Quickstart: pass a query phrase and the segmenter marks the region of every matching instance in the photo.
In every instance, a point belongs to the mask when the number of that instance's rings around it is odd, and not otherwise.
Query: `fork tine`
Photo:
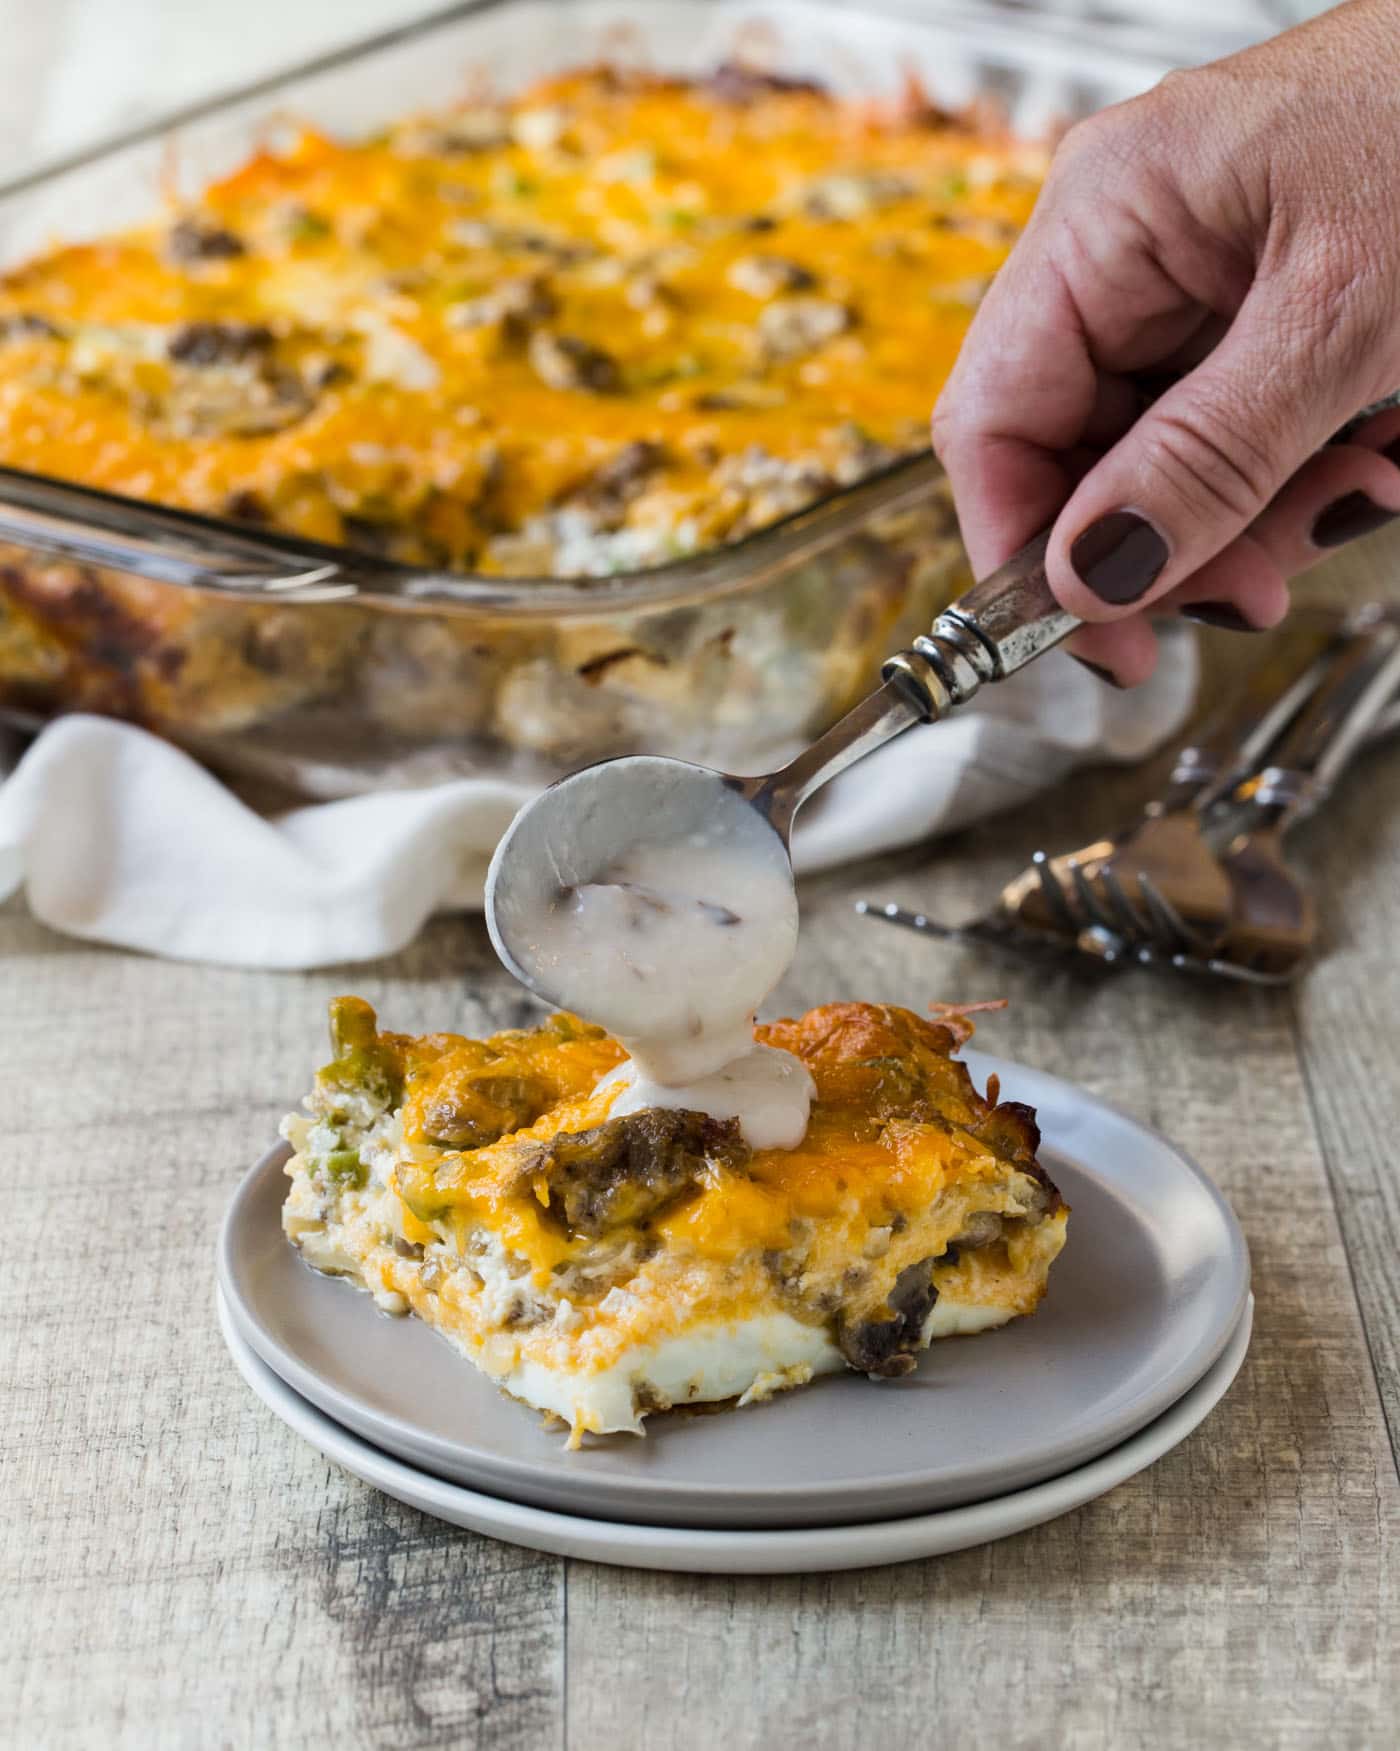
[[[1304,965],[1301,959],[1290,971],[1279,973],[1266,973],[1239,963],[1216,958],[1203,959],[1183,954],[1172,955],[1170,964],[1175,970],[1199,976],[1211,976],[1264,988],[1277,988],[1290,984]]]
[[[1070,857],[1065,863],[1077,898],[1090,925],[1115,937],[1122,937],[1122,933],[1095,893],[1087,875],[1077,858]]]
[[[1061,931],[1073,944],[1079,956],[1102,965],[1123,966],[1131,950],[1133,938],[1121,931],[1093,894],[1081,865],[1074,856],[1063,861],[1083,914],[1077,913],[1066,892],[1063,880],[1051,859],[1043,852],[1036,852],[1032,860],[1040,891],[1060,924]]]
[[[1063,958],[1066,952],[1072,952],[1072,945],[1053,937],[1031,931],[1017,925],[1004,914],[996,913],[972,920],[958,933],[962,940],[982,944],[1021,958]]]
[[[1139,875],[1139,887],[1149,910],[1157,923],[1164,938],[1174,946],[1182,946],[1209,960],[1214,944],[1184,919],[1178,909],[1169,901],[1149,875],[1144,872]]]
[[[930,918],[926,914],[913,912],[890,903],[878,907],[865,900],[860,900],[855,903],[855,909],[858,914],[875,918],[910,929],[950,939],[957,938],[966,927],[950,926]]]
[[[1053,961],[1057,963],[1072,962],[1117,970],[1126,965],[1118,939],[1108,932],[1079,930],[1070,938],[1020,925],[1004,913],[997,913],[988,918],[974,920],[959,933],[967,940],[985,943],[1024,959]]]
[[[856,913],[921,933],[953,941],[974,940],[1003,948],[1021,944],[1029,946],[1038,940],[1004,912],[996,911],[957,925],[950,925],[920,912],[915,912],[892,903],[877,907],[865,899],[855,902]]]
[[[1151,931],[1129,899],[1121,881],[1109,859],[1097,870],[1096,877],[1108,898],[1110,908],[1119,919],[1121,928],[1128,937],[1150,936]]]
[[[1119,965],[1118,955],[1096,944],[1085,945],[1084,934],[1076,923],[1073,936],[1063,937],[1023,926],[1006,910],[997,909],[955,927],[891,903],[879,906],[865,900],[855,902],[855,910],[861,915],[948,940],[981,945],[1021,958],[1088,961],[1099,967]]]
[[[952,942],[972,942],[1015,956],[1092,962],[1097,967],[1168,967],[1177,973],[1276,990],[1293,982],[1301,965],[1281,974],[1266,974],[1237,961],[1170,951],[1160,954],[1160,944],[1130,940],[1100,926],[1076,932],[1073,941],[1021,926],[1005,912],[993,912],[962,925],[948,925],[924,912],[911,912],[900,905],[872,905],[869,900],[857,900],[855,909],[863,916]],[[1158,897],[1168,924],[1179,916],[1159,892]]]
[[[1080,924],[1066,898],[1061,884],[1052,867],[1050,857],[1042,850],[1036,850],[1032,856],[1032,866],[1036,874],[1040,891],[1058,920],[1063,931],[1070,936],[1077,936]]]

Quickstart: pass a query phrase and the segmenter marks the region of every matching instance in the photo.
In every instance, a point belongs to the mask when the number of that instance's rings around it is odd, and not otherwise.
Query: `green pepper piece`
[[[440,1196],[425,1195],[419,1188],[399,1185],[399,1194],[404,1204],[415,1218],[421,1222],[431,1223],[443,1215],[449,1207],[447,1200]]]
[[[353,1089],[363,1091],[389,1109],[402,1099],[403,1075],[397,1055],[380,1041],[375,1010],[364,1000],[353,997],[334,998],[328,1007],[333,1060],[316,1074],[318,1083],[323,1089]]]
[[[338,1060],[356,1051],[373,1050],[378,1044],[377,1016],[372,1006],[362,999],[346,996],[332,999],[329,1006],[329,1026],[333,1055]]]
[[[330,1152],[320,1160],[328,1176],[338,1181],[361,1188],[366,1184],[368,1175],[357,1149],[338,1149]]]

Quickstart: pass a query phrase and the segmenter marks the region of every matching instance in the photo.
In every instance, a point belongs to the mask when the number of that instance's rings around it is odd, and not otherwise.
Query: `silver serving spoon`
[[[882,685],[790,763],[775,773],[743,778],[665,756],[624,756],[590,766],[556,783],[522,809],[497,848],[486,881],[485,910],[492,941],[503,963],[525,986],[550,1003],[561,1002],[548,957],[537,948],[536,924],[566,892],[598,881],[633,846],[687,846],[701,833],[709,844],[724,843],[771,860],[777,852],[791,884],[790,835],[796,811],[817,789],[858,760],[918,723],[935,722],[974,697],[984,684],[1004,679],[1068,636],[1080,624],[1053,599],[1044,572],[1047,531],[938,616],[931,631],[884,663]]]

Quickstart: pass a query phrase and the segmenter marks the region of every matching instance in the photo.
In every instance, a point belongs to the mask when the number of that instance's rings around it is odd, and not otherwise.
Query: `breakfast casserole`
[[[13,466],[388,554],[412,564],[531,576],[613,573],[733,539],[925,445],[927,415],[980,295],[1030,210],[1040,154],[980,139],[916,97],[881,107],[730,67],[700,84],[599,68],[544,82],[509,103],[479,103],[353,144],[306,132],[207,190],[199,203],[145,229],[57,250],[10,272],[0,286],[0,458]]]
[[[382,1033],[368,1003],[344,997],[331,1004],[332,1059],[282,1132],[292,1146],[283,1228],[313,1267],[352,1279],[390,1313],[417,1313],[513,1397],[564,1420],[576,1445],[584,1433],[639,1432],[649,1412],[700,1402],[750,1403],[844,1366],[882,1378],[906,1374],[933,1338],[983,1331],[1035,1310],[1065,1236],[1067,1210],[1036,1156],[1039,1134],[1030,1108],[978,1094],[955,1050],[972,1031],[966,1016],[949,1010],[933,1021],[894,1007],[842,1002],[756,1028],[757,1041],[800,1058],[816,1088],[806,1135],[795,1149],[749,1149],[734,1121],[660,1108],[612,1116],[624,1049],[601,1030],[566,1014],[485,1040]]]
[[[428,568],[505,579],[605,578],[720,550],[926,449],[926,418],[981,296],[1032,209],[1045,155],[973,120],[940,112],[912,87],[896,100],[862,101],[730,64],[699,80],[596,66],[347,141],[302,128],[147,227],[54,248],[0,278],[0,463]],[[744,727],[756,713],[793,738],[844,710],[907,616],[913,631],[965,581],[950,500],[936,470],[921,504],[892,529],[854,537],[820,576],[812,565],[747,625],[697,625],[694,612],[659,614],[639,630],[605,611],[579,626],[368,612],[352,607],[220,601],[149,578],[26,555],[0,567],[0,703],[39,716],[75,707],[118,713],[193,738],[277,723],[331,704],[408,741],[471,736],[564,763],[631,745],[670,714],[688,748],[702,722]]]

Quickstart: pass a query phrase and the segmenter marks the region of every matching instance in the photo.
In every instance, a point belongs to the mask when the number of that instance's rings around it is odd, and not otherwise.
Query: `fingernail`
[[[1179,611],[1182,618],[1212,627],[1238,632],[1257,632],[1265,630],[1255,626],[1242,615],[1237,608],[1228,603],[1199,602],[1183,606]]]
[[[1108,669],[1072,653],[1067,653],[1081,666],[1103,682],[1119,690],[1126,690],[1125,685]]]
[[[1398,438],[1382,448],[1381,454],[1394,464],[1400,467],[1400,438]]]
[[[1393,520],[1396,514],[1378,505],[1363,492],[1358,491],[1346,495],[1322,512],[1313,526],[1311,538],[1315,546],[1329,548],[1342,545],[1376,530]]]
[[[1070,551],[1071,562],[1082,583],[1103,601],[1117,606],[1137,601],[1147,592],[1166,564],[1169,554],[1165,541],[1147,520],[1129,510],[1109,514],[1089,526],[1074,542]]]

